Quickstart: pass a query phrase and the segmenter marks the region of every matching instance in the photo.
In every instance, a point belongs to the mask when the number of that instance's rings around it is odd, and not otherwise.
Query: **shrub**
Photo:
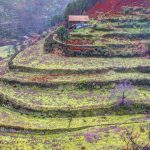
[[[53,51],[53,47],[54,41],[51,39],[48,38],[45,40],[44,47],[45,52],[49,52],[48,53]]]
[[[61,26],[57,29],[56,34],[57,32],[57,36],[62,43],[63,43],[69,39],[69,31],[63,26]]]

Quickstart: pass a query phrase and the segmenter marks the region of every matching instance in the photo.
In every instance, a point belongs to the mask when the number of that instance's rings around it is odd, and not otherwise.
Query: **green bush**
[[[63,43],[69,39],[69,33],[68,29],[67,29],[63,26],[61,26],[57,29],[56,34],[57,32],[57,36],[62,43]]]
[[[45,40],[44,47],[45,52],[49,53],[53,51],[53,47],[54,41],[51,39],[48,38]]]

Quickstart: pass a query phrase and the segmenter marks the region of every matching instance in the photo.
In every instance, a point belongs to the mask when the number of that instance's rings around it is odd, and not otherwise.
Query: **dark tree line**
[[[52,20],[52,25],[55,25],[63,21],[67,20],[69,14],[70,15],[80,15],[85,13],[83,12],[85,12],[92,7],[98,2],[104,2],[107,0],[76,0],[74,1],[69,3],[66,8],[64,12],[64,14],[60,15],[54,16]]]
[[[106,0],[75,0],[77,1],[73,1],[73,2],[68,4],[64,14],[65,18],[70,14],[74,15],[78,15],[84,13],[82,12],[86,11],[92,7],[98,2],[103,2]]]

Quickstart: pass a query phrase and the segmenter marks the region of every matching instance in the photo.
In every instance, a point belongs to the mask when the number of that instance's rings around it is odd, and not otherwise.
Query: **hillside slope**
[[[13,38],[19,35],[23,35],[28,33],[31,32],[36,32],[43,31],[46,27],[50,21],[52,16],[56,15],[63,11],[67,4],[73,0],[62,0],[64,1],[58,0],[43,0],[45,1],[39,0],[24,0],[20,1],[16,0],[11,0],[3,1],[5,0],[0,0],[0,37],[13,37]]]
[[[62,43],[52,32],[47,38],[43,38],[32,45],[25,48],[10,59],[5,59],[0,62],[0,150],[117,150],[127,150],[131,149],[150,150],[150,51],[150,36],[149,19],[144,19],[149,17],[149,8],[144,8],[143,14],[137,14],[133,15],[129,14],[111,15],[104,17],[102,21],[90,20],[90,27],[77,29],[70,31],[70,37],[67,42]],[[69,41],[76,45],[67,46],[66,43]],[[45,51],[45,45],[50,49],[49,53]],[[86,51],[87,55],[84,53],[77,53],[82,50]],[[84,49],[74,49],[81,43],[80,48]],[[90,44],[91,51],[85,44]],[[76,55],[67,55],[73,53]]]

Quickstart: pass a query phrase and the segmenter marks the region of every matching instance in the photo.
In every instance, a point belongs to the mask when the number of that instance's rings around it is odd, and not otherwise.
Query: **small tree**
[[[127,80],[124,81],[116,86],[111,92],[112,92],[111,97],[116,97],[118,101],[119,105],[123,106],[125,105],[129,105],[131,101],[128,99],[128,97],[131,93],[132,95],[135,94],[136,91],[134,86]]]
[[[57,30],[57,36],[62,43],[62,44],[69,39],[69,33],[68,28],[67,30],[64,26],[60,26]]]

